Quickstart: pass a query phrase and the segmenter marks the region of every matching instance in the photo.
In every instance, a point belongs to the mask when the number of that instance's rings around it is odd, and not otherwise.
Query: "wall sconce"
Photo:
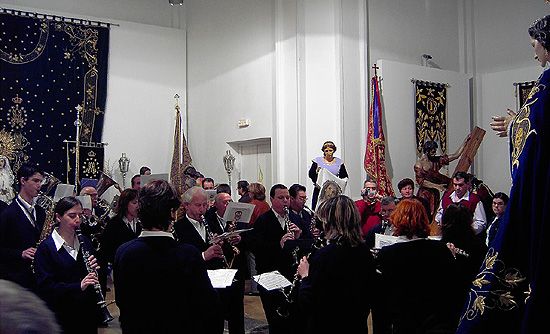
[[[182,0],[169,0],[169,4],[172,6],[178,5],[182,6],[184,1]]]
[[[126,153],[122,153],[122,155],[120,158],[118,162],[119,164],[119,169],[122,175],[123,183],[123,187],[125,190],[125,178],[127,173],[129,169],[129,165],[130,161],[126,156]]]

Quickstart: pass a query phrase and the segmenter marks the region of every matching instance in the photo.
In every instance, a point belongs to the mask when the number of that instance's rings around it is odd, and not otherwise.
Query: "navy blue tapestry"
[[[109,28],[105,27],[70,23],[58,18],[38,18],[23,12],[10,11],[0,11],[0,155],[7,156],[15,173],[24,161],[33,161],[43,169],[61,180],[66,180],[67,162],[66,141],[75,141],[77,132],[75,125],[78,108],[81,114],[80,142],[101,142],[107,87],[107,68],[108,62]],[[70,159],[74,166],[74,154],[70,153]]]

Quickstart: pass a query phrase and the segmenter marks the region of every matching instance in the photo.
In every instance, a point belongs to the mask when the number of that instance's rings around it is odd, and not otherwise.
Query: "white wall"
[[[530,43],[530,38],[527,31],[530,25],[537,19],[550,13],[550,7],[545,1],[535,0],[524,0],[519,2],[514,0],[495,0],[491,1],[481,0],[474,0],[475,9],[474,14],[475,42],[476,65],[478,73],[488,73],[530,66],[533,62],[533,53]]]
[[[421,54],[428,54],[432,55],[434,64],[445,70],[458,71],[460,62],[459,41],[458,2],[454,0],[368,0],[369,24],[369,36],[370,60],[385,59],[407,63],[421,65]]]
[[[126,22],[111,29],[110,54],[107,102],[103,135],[103,141],[109,143],[105,151],[107,157],[116,172],[121,152],[125,152],[131,161],[127,181],[135,174],[139,174],[139,168],[144,165],[149,166],[154,173],[166,173],[170,171],[175,120],[174,97],[176,93],[183,97],[185,90],[185,36],[183,31]],[[184,99],[180,99],[180,104],[184,109]]]
[[[227,182],[227,175],[224,169],[222,158],[229,147],[226,143],[268,137],[272,136],[272,118],[274,113],[273,94],[273,10],[271,1],[241,0],[229,1],[197,1],[186,1],[187,16],[188,84],[188,110],[189,126],[188,139],[194,166],[205,175],[212,177],[218,182]],[[237,128],[238,119],[250,119],[251,125],[245,128]]]
[[[507,108],[517,110],[516,106],[515,91],[514,83],[536,80],[542,71],[541,66],[531,66],[529,67],[480,75],[478,82],[482,93],[479,96],[478,102],[481,110],[483,110],[481,124],[490,124],[492,115],[506,115]],[[511,183],[510,175],[508,138],[499,138],[493,131],[489,130],[480,147],[481,154],[480,157],[481,170],[483,171],[479,176],[491,189],[494,192],[502,191],[508,194]]]
[[[447,153],[454,153],[463,140],[470,132],[470,121],[468,83],[468,77],[457,72],[445,71],[421,66],[399,63],[380,59],[376,64],[380,66],[381,86],[381,93],[383,101],[383,118],[386,141],[386,157],[388,173],[392,178],[392,183],[394,187],[394,191],[398,192],[397,183],[404,178],[415,179],[413,167],[417,160],[416,151],[414,110],[415,94],[411,79],[430,81],[449,84],[447,91]],[[449,166],[449,175],[453,173],[457,160]],[[445,173],[444,168],[440,172]]]

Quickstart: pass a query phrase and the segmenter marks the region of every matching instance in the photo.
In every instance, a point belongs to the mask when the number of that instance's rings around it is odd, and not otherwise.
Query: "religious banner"
[[[446,84],[423,81],[412,79],[415,86],[415,113],[416,135],[416,144],[418,156],[422,155],[422,148],[425,142],[430,140],[438,143],[443,155],[447,153],[446,120],[446,109],[447,105],[446,90]]]
[[[514,85],[516,89],[516,110],[520,110],[520,109],[525,103],[532,89],[535,85],[537,81],[530,81],[526,82],[514,83]]]
[[[181,194],[190,188],[190,182],[186,182],[190,176],[185,175],[184,171],[191,165],[192,161],[188,148],[184,133],[183,134],[182,127],[181,114],[178,101],[179,95],[175,94],[176,104],[175,108],[176,112],[175,121],[174,141],[173,154],[171,163],[170,180],[171,183],[177,190]]]
[[[0,8],[0,77],[2,78],[0,96],[0,154],[8,157],[15,173],[24,161],[32,161],[42,169],[62,180],[67,178],[67,158],[65,140],[75,141],[77,132],[75,126],[78,107],[81,111],[80,142],[101,142],[106,95],[109,36],[109,26],[100,23]]]
[[[104,145],[100,143],[98,144],[86,144],[80,145],[79,156],[79,185],[80,185],[79,189],[85,185],[80,184],[82,179],[93,179],[97,180],[99,179],[104,168]],[[67,183],[75,183],[75,152],[75,143],[73,142],[67,144],[69,159],[67,165],[68,174],[67,177]]]
[[[375,74],[371,80],[371,88],[372,102],[369,110],[366,149],[364,160],[364,166],[366,173],[377,180],[379,192],[382,196],[394,195],[391,181],[387,175],[385,159],[385,140],[382,123],[382,108],[380,91],[378,77],[376,73],[377,66],[374,64]]]

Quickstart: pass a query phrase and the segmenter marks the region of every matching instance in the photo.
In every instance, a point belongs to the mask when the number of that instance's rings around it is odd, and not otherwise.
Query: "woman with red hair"
[[[381,248],[377,257],[378,267],[381,273],[381,285],[387,287],[381,306],[387,322],[386,326],[393,326],[394,333],[423,333],[430,332],[453,333],[458,323],[458,317],[462,303],[457,277],[456,263],[452,253],[442,241],[428,238],[430,230],[428,216],[422,203],[413,199],[403,199],[391,215],[390,220],[394,226],[394,236],[398,236],[398,242]]]

